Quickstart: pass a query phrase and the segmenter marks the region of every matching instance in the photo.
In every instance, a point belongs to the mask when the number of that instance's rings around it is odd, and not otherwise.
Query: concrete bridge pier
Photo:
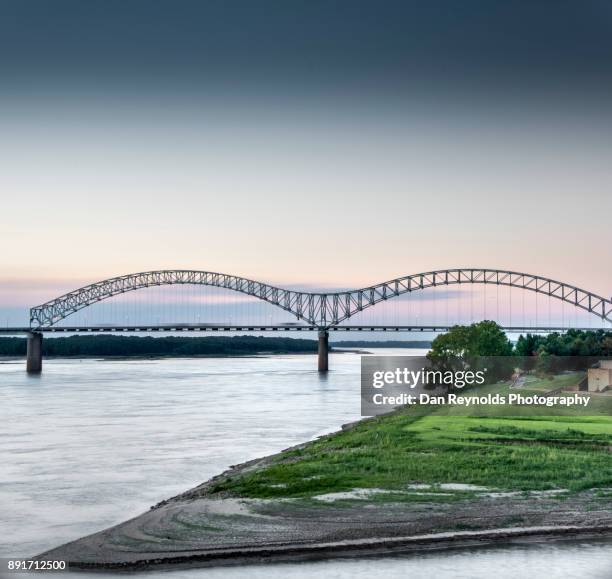
[[[319,341],[318,342],[318,372],[328,372],[328,357],[329,347],[328,343],[329,333],[327,330],[320,330],[318,334]]]
[[[27,373],[34,374],[39,374],[42,370],[42,333],[36,332],[31,332],[27,334],[27,358],[26,367]]]

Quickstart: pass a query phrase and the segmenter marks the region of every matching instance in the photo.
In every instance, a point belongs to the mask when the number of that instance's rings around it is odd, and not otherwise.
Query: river
[[[351,352],[331,356],[332,371],[326,376],[317,375],[315,356],[304,355],[240,358],[133,360],[47,360],[41,377],[27,376],[23,361],[0,363],[0,458],[3,464],[0,485],[0,557],[26,557],[122,521],[148,509],[152,504],[193,487],[231,465],[274,452],[338,428],[342,424],[359,418],[359,356]],[[516,577],[520,567],[531,577],[565,577],[600,578],[612,576],[612,542],[573,541],[560,543],[522,544],[511,547],[404,556],[346,559],[308,563],[174,571],[162,575],[168,579],[207,577],[416,577]],[[378,350],[386,354],[406,351]],[[416,356],[424,351],[412,350]]]

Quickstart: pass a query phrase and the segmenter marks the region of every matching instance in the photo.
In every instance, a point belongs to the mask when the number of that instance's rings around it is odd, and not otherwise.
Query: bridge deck
[[[319,330],[318,326],[306,325],[233,325],[197,324],[164,324],[160,325],[129,325],[59,326],[42,327],[34,329],[27,327],[12,327],[0,328],[0,334],[20,334],[34,331],[44,333],[134,333],[157,332],[248,332],[307,331],[315,332]],[[371,326],[342,325],[326,328],[330,331],[339,332],[434,332],[445,332],[450,329],[450,325],[409,326],[369,325]],[[585,327],[577,328],[559,327],[506,326],[501,328],[511,333],[526,332],[534,333],[543,332],[564,332],[570,329],[574,329],[586,331],[610,330],[610,328]]]

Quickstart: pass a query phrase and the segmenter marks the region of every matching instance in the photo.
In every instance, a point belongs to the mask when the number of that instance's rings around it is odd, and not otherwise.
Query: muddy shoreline
[[[497,529],[486,531],[466,531],[418,536],[398,537],[369,540],[341,541],[324,543],[233,549],[179,554],[122,562],[89,562],[69,561],[69,569],[95,572],[114,571],[133,572],[151,570],[165,570],[191,568],[198,568],[315,561],[327,559],[391,555],[478,548],[499,545],[510,546],[514,544],[534,543],[542,541],[560,543],[576,539],[585,540],[609,540],[612,536],[612,525],[591,528],[573,527],[545,527]],[[38,557],[42,559],[56,556],[49,552]]]

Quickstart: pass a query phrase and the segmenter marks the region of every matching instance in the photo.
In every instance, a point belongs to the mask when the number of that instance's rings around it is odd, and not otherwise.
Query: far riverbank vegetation
[[[531,357],[542,366],[549,357],[570,356],[612,356],[612,331],[592,331],[569,330],[564,333],[553,333],[546,335],[521,335],[514,344],[494,321],[484,321],[468,326],[455,326],[446,333],[438,336],[431,342],[424,340],[407,341],[341,340],[331,342],[331,348],[408,348],[431,349],[428,357],[439,364],[446,360],[479,356],[512,356]],[[161,356],[174,357],[295,353],[315,353],[317,349],[317,340],[301,338],[252,336],[247,335],[190,337],[184,336],[130,336],[107,334],[75,335],[65,337],[45,336],[43,343],[43,355],[55,357],[154,357]],[[1,337],[0,342],[0,356],[20,357],[26,354],[26,337]]]

